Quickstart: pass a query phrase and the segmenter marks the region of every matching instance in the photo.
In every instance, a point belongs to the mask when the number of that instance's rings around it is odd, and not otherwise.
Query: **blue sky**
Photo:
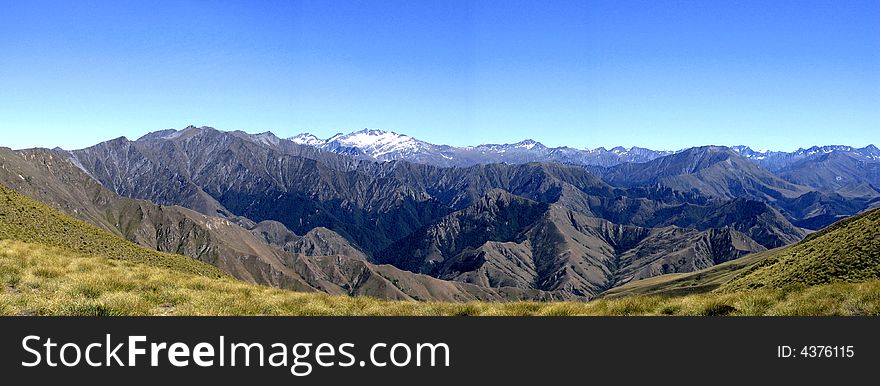
[[[737,145],[786,150],[818,144],[868,145],[880,139],[880,0],[868,1],[724,1],[402,1],[22,1],[0,0],[0,146],[78,148],[123,135],[133,139],[147,132],[196,124],[252,132],[272,131],[285,138],[306,130],[323,137],[364,128],[393,130],[436,143],[466,145],[535,139],[552,146],[598,147],[619,145],[671,149],[708,144]]]

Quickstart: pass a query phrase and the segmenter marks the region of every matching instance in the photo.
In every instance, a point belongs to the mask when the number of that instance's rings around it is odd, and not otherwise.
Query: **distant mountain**
[[[409,136],[386,131],[365,129],[344,135],[340,133],[326,140],[321,140],[308,133],[301,134],[289,139],[295,143],[313,146],[333,152],[352,155],[363,154],[378,160],[390,160],[403,159],[421,154],[433,153],[437,151],[439,147],[416,139]]]
[[[307,132],[290,138],[289,142],[365,160],[382,161],[398,160],[443,167],[457,166],[462,167],[494,163],[522,164],[537,162],[554,163],[584,166],[590,171],[610,179],[613,173],[607,173],[607,169],[623,164],[641,164],[670,156],[665,162],[675,162],[698,149],[728,149],[720,146],[686,149],[675,151],[660,151],[636,147],[627,149],[622,147],[589,149],[578,149],[567,147],[549,148],[531,139],[511,144],[488,144],[464,147],[431,144],[403,134],[379,130],[366,129],[346,134],[337,134],[327,139],[321,139]],[[880,151],[873,144],[862,148],[847,146],[816,146],[791,152],[754,150],[746,146],[729,147],[729,153],[734,153],[787,182],[850,197],[880,198],[876,189],[880,164]],[[252,139],[276,146],[280,140],[269,133],[251,135]],[[842,165],[838,162],[825,162],[829,157],[833,160],[844,156],[857,165]],[[642,168],[632,165],[622,173],[631,180],[635,177],[630,171]],[[719,191],[711,194],[729,197],[739,196],[734,192]],[[763,174],[762,179],[770,181],[766,172],[753,170],[752,174]],[[660,177],[645,169],[642,174],[656,179]],[[802,194],[801,190],[782,194],[786,197]],[[704,193],[713,187],[699,187],[700,192]],[[689,186],[693,181],[683,181],[682,186]],[[618,178],[616,184],[626,183]]]
[[[534,162],[547,162],[578,165],[595,165],[608,166],[626,162],[642,162],[673,153],[666,151],[657,151],[635,147],[628,149],[617,147],[610,150],[599,148],[591,150],[566,147],[549,148],[531,139],[512,144],[485,144],[476,146],[460,147],[433,144],[405,135],[387,131],[366,129],[343,135],[339,133],[327,139],[321,139],[310,133],[303,133],[288,139],[293,143],[315,147],[322,150],[377,161],[401,160],[444,167],[455,166],[465,167],[479,164],[500,163],[518,164]]]
[[[880,195],[880,157],[876,160],[872,158],[858,155],[857,153],[845,151],[835,151],[814,155],[801,159],[777,171],[778,175],[788,181],[798,184],[812,187],[816,189],[828,192],[836,192],[844,196],[861,197],[876,197]]]
[[[293,143],[313,147],[323,150],[375,161],[386,161],[399,160],[445,167],[454,166],[470,166],[478,164],[503,163],[517,164],[535,162],[546,162],[577,165],[610,167],[623,163],[642,163],[683,151],[655,150],[637,147],[625,148],[620,146],[609,149],[602,147],[591,149],[581,149],[566,147],[549,148],[539,142],[529,139],[510,144],[486,144],[460,147],[432,144],[404,134],[374,129],[365,129],[347,134],[338,133],[328,139],[322,139],[310,133],[303,133],[287,139]],[[800,149],[790,152],[767,150],[754,150],[747,146],[730,146],[732,150],[746,159],[774,173],[806,158],[831,153],[844,153],[866,162],[880,162],[880,150],[872,144],[862,148],[838,145],[826,145]],[[274,143],[279,141],[270,132],[251,136],[271,136]]]
[[[822,189],[801,184],[810,182],[803,177],[809,176],[815,181],[830,173],[827,165],[819,165],[811,170],[804,171],[802,177],[789,181],[783,178],[792,176],[782,173],[778,176],[747,160],[731,149],[717,146],[707,146],[684,150],[671,155],[640,164],[629,163],[596,170],[604,180],[613,185],[626,188],[643,187],[655,187],[666,188],[679,192],[690,192],[699,197],[706,197],[716,200],[729,200],[743,198],[765,202],[782,213],[788,220],[797,226],[813,230],[819,229],[844,217],[856,214],[870,206],[872,202],[880,198],[870,186],[862,185],[858,196],[847,194],[858,190],[851,186],[838,192],[832,184]],[[867,163],[858,168],[853,168],[853,172],[867,173],[870,169]],[[808,158],[802,161],[816,166],[814,159]],[[837,152],[829,154],[837,158]]]
[[[873,145],[869,145],[863,148],[856,148],[851,146],[831,145],[824,146],[814,146],[807,149],[801,148],[793,152],[789,152],[762,150],[755,151],[747,146],[732,146],[731,149],[748,159],[768,170],[772,172],[776,172],[788,167],[797,162],[811,157],[824,155],[834,153],[841,153],[848,154],[864,161],[876,162],[880,162],[880,150]]]
[[[808,188],[790,183],[755,165],[729,148],[713,146],[707,146],[688,149],[671,155],[640,164],[628,163],[615,166],[604,171],[602,178],[613,186],[628,187],[658,185],[667,187],[677,191],[693,191],[705,196],[724,199],[751,198],[767,201],[772,201],[797,197],[809,191]]]

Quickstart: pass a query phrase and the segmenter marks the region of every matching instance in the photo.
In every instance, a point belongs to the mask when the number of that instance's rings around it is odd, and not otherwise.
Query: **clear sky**
[[[408,134],[431,142],[458,145],[510,142],[531,138],[552,146],[598,147],[619,145],[671,149],[708,144],[737,145],[786,150],[818,144],[880,145],[880,1],[825,0],[577,1],[417,1],[413,0],[339,1],[29,1],[0,0],[0,146],[78,148],[123,135],[133,139],[149,131],[203,124],[225,130],[272,131],[285,138],[306,130],[322,137],[363,128],[379,128]]]

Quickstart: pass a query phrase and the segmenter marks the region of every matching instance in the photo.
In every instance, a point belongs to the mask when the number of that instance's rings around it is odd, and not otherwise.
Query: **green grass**
[[[742,292],[748,290],[765,288],[780,289],[794,285],[810,286],[843,282],[854,283],[880,279],[880,208],[843,220],[810,235],[802,241],[796,244],[746,256],[698,272],[664,275],[637,281],[609,290],[603,294],[603,298],[616,298],[637,295],[679,296],[711,292]]]
[[[775,254],[783,252],[787,246],[773,250],[750,254],[703,270],[687,273],[677,273],[658,276],[635,281],[610,289],[601,295],[605,298],[616,298],[637,295],[658,295],[668,297],[705,293],[713,291],[739,275],[751,266]]]
[[[861,282],[880,278],[880,209],[876,209],[861,215],[838,222],[797,244],[766,258],[744,270],[738,275],[720,286],[718,290],[727,292],[761,288],[780,288],[794,284],[801,284],[809,286],[839,282]]]
[[[0,239],[10,239],[58,247],[86,254],[97,254],[114,259],[130,260],[152,266],[159,267],[211,277],[223,277],[227,275],[215,267],[184,256],[154,251],[136,245],[92,225],[65,215],[35,200],[20,194],[0,185]]]
[[[453,303],[379,300],[374,298],[335,296],[313,293],[300,293],[250,284],[227,278],[212,278],[131,261],[83,254],[59,248],[3,239],[0,243],[0,315],[77,315],[100,316],[137,315],[346,315],[488,316],[658,315],[880,315],[880,280],[861,283],[840,283],[811,287],[798,286],[785,289],[767,289],[735,293],[712,293],[673,297],[636,295],[615,299],[601,299],[588,302],[565,302]]]

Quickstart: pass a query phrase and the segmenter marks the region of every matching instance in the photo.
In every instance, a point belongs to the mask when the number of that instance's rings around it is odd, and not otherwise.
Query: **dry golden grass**
[[[794,287],[785,289],[703,294],[672,298],[656,296],[635,296],[586,302],[566,302],[454,303],[387,301],[362,297],[345,297],[311,293],[300,293],[243,283],[230,278],[211,278],[131,261],[85,255],[60,248],[9,240],[0,240],[0,315],[343,315],[411,315],[422,316],[445,315],[492,316],[536,315],[549,316],[594,315],[880,315],[880,280],[857,284],[843,283],[812,287]]]

